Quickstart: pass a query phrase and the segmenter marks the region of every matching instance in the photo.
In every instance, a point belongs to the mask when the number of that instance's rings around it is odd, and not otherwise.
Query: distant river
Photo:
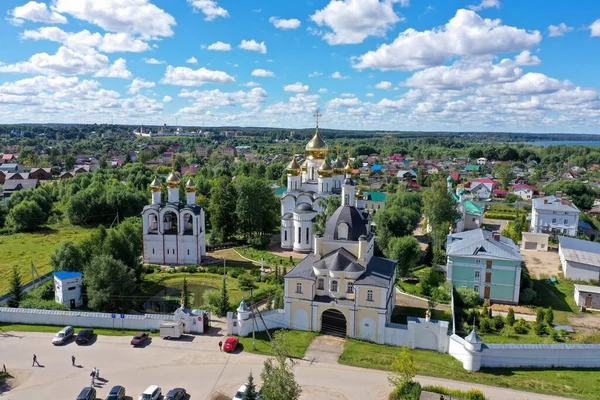
[[[531,142],[523,142],[526,144],[535,146],[546,147],[553,145],[557,145],[578,146],[576,145],[583,146],[600,146],[600,141],[535,141]]]

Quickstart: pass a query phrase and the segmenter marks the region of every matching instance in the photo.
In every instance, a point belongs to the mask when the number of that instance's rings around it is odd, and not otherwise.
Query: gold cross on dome
[[[322,115],[323,114],[321,114],[319,109],[318,108],[315,112],[315,114],[313,115],[316,119],[316,125],[318,129],[319,121],[319,120]]]

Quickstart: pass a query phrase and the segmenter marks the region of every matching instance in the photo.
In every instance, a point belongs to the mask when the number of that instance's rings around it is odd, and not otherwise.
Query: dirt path
[[[525,260],[527,268],[531,276],[538,279],[544,277],[549,278],[558,274],[559,272],[560,259],[558,253],[554,252],[546,251],[521,250],[521,254]]]
[[[312,364],[317,363],[329,363],[336,364],[339,358],[343,352],[346,339],[325,335],[315,337],[307,349],[303,358]]]
[[[421,308],[428,309],[428,300],[415,296],[396,290],[396,306],[409,307]],[[450,306],[445,304],[438,304],[434,309],[448,311],[450,310]]]

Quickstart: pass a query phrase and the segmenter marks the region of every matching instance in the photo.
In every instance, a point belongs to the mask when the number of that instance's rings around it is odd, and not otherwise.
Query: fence
[[[53,272],[49,272],[36,279],[33,281],[31,281],[22,286],[23,292],[26,293],[34,289],[36,285],[44,283],[52,278]],[[8,293],[0,297],[0,305],[3,305],[9,301],[12,295],[11,293]]]

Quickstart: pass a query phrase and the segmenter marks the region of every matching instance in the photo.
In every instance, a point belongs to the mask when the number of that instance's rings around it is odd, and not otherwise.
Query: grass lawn
[[[306,350],[312,341],[314,337],[319,334],[315,332],[310,332],[291,330],[286,332],[289,348],[290,356],[296,358],[302,358],[304,355]],[[240,342],[243,346],[244,350],[248,352],[267,355],[272,355],[272,346],[268,336],[265,331],[255,333],[256,343],[256,350],[253,350],[252,341],[252,335],[245,337],[239,337]],[[273,335],[276,330],[269,330],[270,334]]]
[[[426,308],[410,307],[396,306],[393,310],[391,318],[391,322],[401,324],[407,324],[407,318],[408,316],[425,318]],[[451,312],[447,311],[434,309],[432,312],[432,316],[431,318],[436,320],[451,321]]]
[[[235,250],[240,254],[245,257],[258,262],[260,264],[261,260],[265,259],[265,266],[271,266],[276,264],[279,265],[283,265],[290,269],[289,257],[282,257],[274,254],[265,250],[261,250],[255,249],[249,246],[244,246],[240,247],[236,247]],[[292,258],[295,265],[303,259],[297,258]]]
[[[574,299],[574,283],[571,281],[563,278],[556,284],[550,284],[545,282],[545,280],[534,280],[534,288],[542,302],[543,308],[552,307],[554,311],[554,320],[556,324],[568,324],[568,315],[579,311]]]
[[[72,226],[74,227],[68,227],[50,228],[41,232],[27,233],[20,233],[4,236],[0,236],[0,247],[2,255],[0,258],[0,295],[7,293],[9,286],[9,279],[13,266],[17,266],[21,274],[24,283],[31,281],[31,263],[33,262],[39,274],[42,275],[52,270],[50,263],[50,256],[60,244],[66,241],[78,241],[88,237],[92,229]]]
[[[534,369],[486,368],[478,372],[469,372],[465,370],[460,362],[449,355],[425,350],[409,350],[413,358],[418,374],[468,382],[504,387],[519,390],[550,394],[585,399],[600,399],[600,370],[578,369]],[[400,353],[402,347],[386,346],[349,339],[346,344],[345,349],[339,360],[340,363],[354,366],[384,370],[388,370],[392,362]]]
[[[417,290],[417,286],[418,282],[403,282],[399,280],[396,284],[397,287],[403,292],[417,296],[422,297],[423,297]]]
[[[39,332],[56,333],[61,330],[65,326],[47,325],[14,324],[0,322],[0,332],[7,332],[11,331],[24,332]],[[133,330],[124,330],[117,328],[113,329],[107,328],[92,328],[96,334],[110,336],[133,336],[139,331]],[[76,333],[81,329],[87,329],[87,327],[74,327]],[[154,333],[147,332],[152,336],[160,336],[158,331]],[[120,322],[116,322],[115,325],[118,326]]]

